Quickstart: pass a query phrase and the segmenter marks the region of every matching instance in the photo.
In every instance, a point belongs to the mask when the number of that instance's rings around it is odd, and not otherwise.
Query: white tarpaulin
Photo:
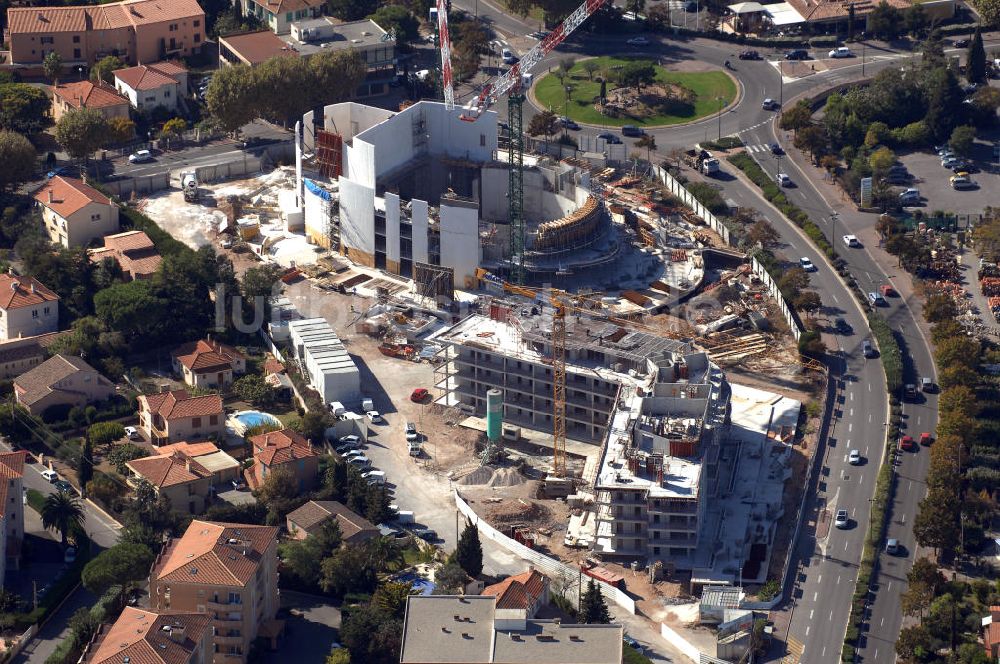
[[[762,7],[768,15],[775,26],[791,25],[805,22],[805,19],[793,6],[786,2],[768,5]]]

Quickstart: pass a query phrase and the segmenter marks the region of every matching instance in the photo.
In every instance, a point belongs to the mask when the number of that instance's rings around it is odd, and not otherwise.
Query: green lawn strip
[[[718,97],[722,97],[724,105],[728,106],[736,99],[737,87],[733,80],[722,71],[698,72],[672,72],[658,66],[656,80],[663,83],[673,83],[691,90],[695,95],[693,114],[685,116],[659,115],[643,120],[605,117],[595,108],[593,101],[600,94],[599,69],[593,80],[589,80],[586,72],[578,61],[570,71],[569,77],[574,87],[567,107],[565,90],[555,74],[546,74],[536,85],[535,96],[540,105],[550,109],[558,115],[566,114],[576,121],[597,125],[618,126],[629,124],[645,126],[678,124],[709,116],[719,111]],[[625,64],[629,59],[606,56],[595,58],[602,70]]]

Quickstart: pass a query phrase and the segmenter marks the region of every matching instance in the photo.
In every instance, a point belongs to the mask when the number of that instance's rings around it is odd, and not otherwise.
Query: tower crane
[[[544,38],[538,42],[504,74],[485,84],[478,97],[466,106],[461,116],[462,120],[473,122],[503,95],[508,95],[508,117],[510,128],[509,167],[509,183],[510,267],[509,281],[523,285],[525,278],[524,257],[523,160],[524,151],[523,126],[524,81],[536,65],[605,4],[608,0],[586,0]],[[447,13],[444,0],[437,0],[437,8],[444,93],[446,108],[455,108],[450,57],[450,42],[447,31]]]

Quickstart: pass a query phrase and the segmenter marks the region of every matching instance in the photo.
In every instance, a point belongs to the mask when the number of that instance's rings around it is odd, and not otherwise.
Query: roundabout
[[[540,78],[534,88],[534,97],[539,106],[583,124],[613,127],[633,125],[649,129],[691,123],[708,117],[731,105],[737,99],[738,89],[734,79],[721,70],[693,71],[671,71],[648,58],[601,56],[575,62],[566,75],[555,69]]]

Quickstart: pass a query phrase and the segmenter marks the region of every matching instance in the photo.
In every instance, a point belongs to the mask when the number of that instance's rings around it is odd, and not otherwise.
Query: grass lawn
[[[652,664],[651,660],[643,654],[640,653],[632,647],[623,644],[623,664]]]
[[[627,62],[625,58],[603,56],[595,59],[601,67],[593,82],[588,79],[588,75],[578,61],[570,71],[569,77],[575,87],[573,91],[565,114],[574,120],[590,124],[612,126],[616,127],[628,124],[644,126],[671,125],[692,121],[715,114],[719,109],[718,97],[722,97],[727,106],[735,100],[737,89],[735,82],[722,71],[700,72],[671,72],[657,65],[656,81],[664,83],[671,83],[691,90],[696,95],[691,112],[684,115],[657,115],[643,120],[605,117],[595,108],[593,101],[600,93],[600,83],[595,79],[601,70],[609,69]],[[563,88],[555,74],[548,74],[541,78],[535,87],[535,95],[539,103],[559,115],[564,115],[565,95]]]

